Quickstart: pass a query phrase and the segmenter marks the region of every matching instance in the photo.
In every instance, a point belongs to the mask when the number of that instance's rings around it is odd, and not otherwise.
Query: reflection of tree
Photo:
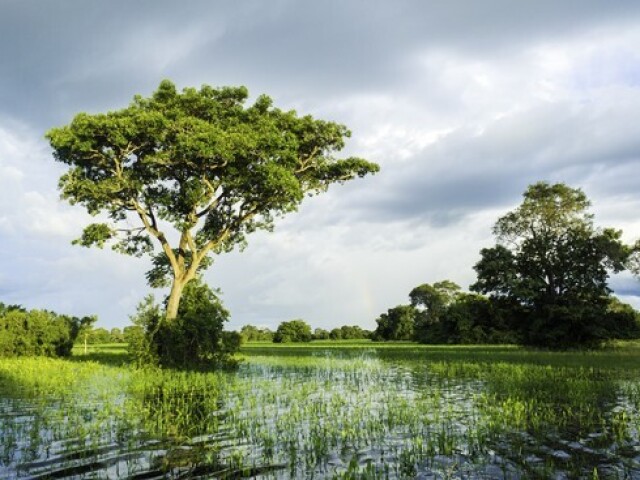
[[[188,478],[196,474],[201,475],[223,471],[226,467],[219,457],[220,448],[218,435],[223,417],[223,404],[218,376],[194,373],[184,374],[157,371],[155,374],[143,373],[131,383],[131,390],[126,402],[126,414],[132,419],[137,430],[144,436],[160,443],[163,453],[155,457],[151,468],[160,472],[171,471],[178,478]]]
[[[147,433],[162,438],[189,439],[199,435],[214,434],[218,431],[222,402],[219,391],[215,386],[191,385],[187,382],[170,382],[159,381],[144,386],[130,398],[128,408],[133,414],[137,414],[142,426]]]

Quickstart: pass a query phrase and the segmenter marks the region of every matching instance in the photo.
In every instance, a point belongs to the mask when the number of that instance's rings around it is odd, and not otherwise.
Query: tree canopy
[[[405,341],[414,339],[416,309],[411,305],[400,305],[391,308],[385,313],[381,314],[377,320],[377,327],[372,336],[372,340],[388,340]]]
[[[94,317],[88,317],[80,318],[57,314],[48,310],[26,309],[18,305],[6,305],[0,302],[0,357],[7,356],[32,356],[37,355],[66,357],[71,356],[73,345],[82,326]]]
[[[250,106],[245,105],[249,95],[245,87],[187,88],[180,92],[166,79],[148,99],[138,95],[125,109],[99,114],[79,113],[68,125],[50,130],[47,134],[55,159],[71,167],[59,181],[62,198],[85,207],[90,214],[106,214],[110,221],[88,224],[76,243],[85,246],[112,244],[115,250],[128,255],[153,254],[153,267],[146,277],[152,286],[172,286],[165,317],[175,318],[184,286],[212,262],[208,254],[225,252],[245,243],[247,234],[259,229],[271,229],[275,217],[295,210],[306,195],[320,193],[334,183],[340,183],[378,171],[378,165],[359,158],[338,159],[334,155],[343,148],[351,132],[343,125],[277,109],[268,96],[262,95]],[[154,243],[161,247],[161,252],[153,253]],[[167,228],[176,232],[175,240]]]
[[[313,336],[311,328],[309,324],[303,320],[299,319],[294,319],[296,320],[287,321],[280,323],[274,335],[273,340],[274,343],[306,342],[310,342],[312,340]]]
[[[524,342],[530,344],[554,347],[595,344],[608,337],[612,331],[607,324],[607,312],[611,291],[608,286],[609,273],[625,270],[633,250],[621,241],[621,230],[595,228],[592,215],[588,211],[590,203],[582,191],[565,185],[540,182],[529,187],[520,206],[499,219],[493,228],[499,242],[496,246],[481,250],[481,260],[474,266],[479,278],[471,289],[503,298],[510,307],[512,315],[523,319]]]
[[[246,325],[241,328],[240,332],[239,332],[244,342],[268,341],[269,342],[273,341],[274,332],[267,328],[261,328],[251,325]]]
[[[434,332],[442,330],[442,326],[443,318],[448,308],[455,300],[459,296],[460,288],[457,284],[448,280],[444,280],[431,285],[426,283],[414,288],[409,295],[411,301],[411,305],[416,308],[415,319],[415,330],[414,334],[417,340],[425,343],[432,342],[433,337],[438,338],[443,336],[439,334],[434,335]]]

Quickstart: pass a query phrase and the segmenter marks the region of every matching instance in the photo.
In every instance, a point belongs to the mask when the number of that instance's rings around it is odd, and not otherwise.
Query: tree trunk
[[[174,278],[171,289],[167,305],[166,314],[166,320],[172,321],[177,317],[178,309],[180,301],[183,291],[185,284],[186,286],[187,281],[176,278]]]

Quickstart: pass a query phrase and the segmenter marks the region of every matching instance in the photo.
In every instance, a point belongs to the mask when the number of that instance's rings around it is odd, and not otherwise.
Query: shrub
[[[252,325],[246,325],[241,328],[240,335],[244,342],[263,341],[272,342],[274,333],[267,328],[259,328]]]
[[[77,337],[81,320],[76,318],[57,314],[44,310],[33,310],[27,311],[18,307],[6,307],[0,303],[0,356],[58,356],[65,357],[70,356],[75,338]]]
[[[176,320],[166,320],[163,309],[155,303],[152,296],[147,297],[139,306],[136,315],[132,318],[133,324],[141,328],[134,330],[127,330],[131,356],[138,365],[153,365],[172,368],[189,368],[204,369],[230,366],[234,365],[231,355],[238,350],[241,336],[234,332],[223,332],[223,324],[228,320],[229,314],[214,291],[197,279],[186,284]]]
[[[274,337],[273,342],[278,343],[303,342],[310,342],[313,336],[310,325],[301,319],[291,320],[292,321],[283,322],[279,325]]]
[[[376,321],[378,326],[372,335],[373,341],[404,340],[414,340],[415,319],[417,312],[415,308],[411,305],[400,305],[388,310],[387,313],[383,313]]]
[[[316,328],[314,331],[313,335],[313,339],[316,340],[326,340],[331,338],[330,336],[330,332],[324,329],[320,328]]]

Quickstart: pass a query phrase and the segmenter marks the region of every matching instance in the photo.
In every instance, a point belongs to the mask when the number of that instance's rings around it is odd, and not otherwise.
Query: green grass
[[[640,341],[621,341],[613,343],[604,349],[592,351],[575,351],[561,352],[529,349],[513,345],[423,345],[410,342],[373,342],[369,340],[355,341],[345,341],[315,341],[308,343],[295,343],[277,344],[266,342],[251,342],[243,345],[240,351],[246,354],[254,354],[275,352],[279,355],[308,356],[316,355],[318,351],[331,349],[366,350],[375,351],[380,357],[392,360],[419,359],[423,361],[469,362],[491,363],[498,362],[525,364],[603,368],[633,371],[640,370]]]

